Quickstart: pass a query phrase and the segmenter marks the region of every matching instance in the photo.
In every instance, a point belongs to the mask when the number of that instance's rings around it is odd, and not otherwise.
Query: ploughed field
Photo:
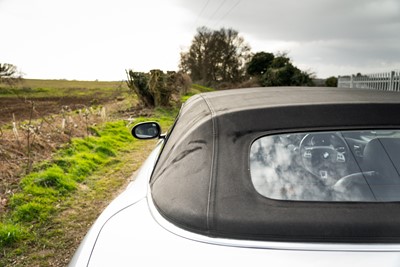
[[[61,113],[66,111],[83,109],[98,105],[103,104],[120,96],[122,92],[127,90],[126,86],[124,82],[79,81],[53,80],[32,80],[27,79],[13,88],[8,87],[0,84],[0,126],[11,122],[14,120],[21,121],[40,118],[48,115]]]
[[[1,98],[0,101],[1,105],[0,110],[0,124],[6,124],[11,122],[14,120],[19,121],[23,121],[31,119],[35,120],[48,115],[57,114],[63,111],[64,108],[74,110],[83,109],[86,107],[90,107],[93,100],[91,97],[79,97],[70,96],[66,97],[40,97],[33,100],[28,100],[17,98]],[[96,99],[96,104],[103,104],[110,99],[105,98]]]

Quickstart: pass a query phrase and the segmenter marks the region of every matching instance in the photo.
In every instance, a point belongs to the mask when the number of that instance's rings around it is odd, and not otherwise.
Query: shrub
[[[164,74],[161,70],[152,70],[150,71],[149,80],[149,89],[154,98],[154,106],[169,106],[169,102],[174,89],[172,86],[172,77]]]
[[[191,80],[188,75],[179,72],[169,71],[166,73],[158,69],[152,70],[148,73],[138,72],[133,72],[132,70],[126,71],[128,77],[127,84],[130,90],[136,94],[142,104],[146,107],[165,107],[170,106],[171,99],[180,99],[180,96],[187,93],[191,86]]]
[[[154,107],[154,98],[152,94],[149,89],[148,84],[149,77],[148,74],[141,72],[135,72],[132,70],[128,70],[130,71],[126,71],[127,77],[128,78],[126,82],[128,87],[130,91],[135,93],[138,97],[141,103],[142,103],[147,107]]]
[[[330,87],[337,87],[338,83],[338,79],[336,77],[332,76],[328,78],[327,78],[325,82],[325,86]]]

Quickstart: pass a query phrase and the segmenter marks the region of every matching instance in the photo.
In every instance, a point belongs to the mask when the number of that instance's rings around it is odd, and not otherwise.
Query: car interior
[[[252,146],[250,165],[252,180],[257,191],[267,197],[286,200],[327,201],[352,201],[387,202],[400,200],[400,130],[364,130],[362,131],[340,131],[287,134],[263,137],[255,141]]]

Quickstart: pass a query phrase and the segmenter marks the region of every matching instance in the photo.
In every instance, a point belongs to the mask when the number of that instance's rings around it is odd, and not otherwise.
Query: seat
[[[400,138],[379,138],[376,138],[369,141],[364,150],[364,162],[362,166],[362,172],[374,172],[375,175],[365,177],[366,181],[370,187],[377,200],[386,201],[400,201],[400,178],[399,174],[400,166]]]

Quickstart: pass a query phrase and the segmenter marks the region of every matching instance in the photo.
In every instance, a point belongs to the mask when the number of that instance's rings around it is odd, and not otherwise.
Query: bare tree
[[[16,66],[12,64],[6,63],[0,63],[0,83],[6,84],[10,86],[12,86],[21,81],[22,79],[22,74],[18,71]]]

